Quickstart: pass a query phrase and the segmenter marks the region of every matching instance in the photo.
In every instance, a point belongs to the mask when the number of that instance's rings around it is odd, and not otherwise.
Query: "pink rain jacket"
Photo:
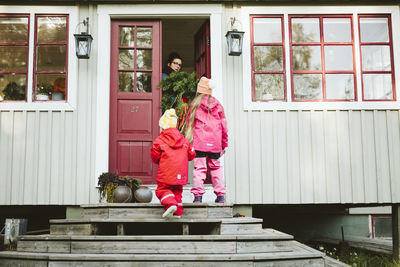
[[[175,128],[170,128],[163,130],[153,143],[151,151],[151,157],[154,163],[158,163],[159,165],[157,176],[157,182],[172,185],[186,185],[188,180],[188,161],[193,160],[196,154],[191,145],[188,139],[187,139]]]
[[[199,151],[215,153],[219,153],[228,146],[227,122],[225,117],[224,110],[222,106],[216,98],[212,97],[210,99],[210,104],[208,101],[209,96],[205,96],[196,111],[194,124],[193,135],[193,146],[195,150]],[[188,113],[188,118],[190,115]]]

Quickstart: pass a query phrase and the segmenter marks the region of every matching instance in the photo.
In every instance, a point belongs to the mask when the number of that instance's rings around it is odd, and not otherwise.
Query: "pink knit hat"
[[[199,93],[211,95],[212,93],[212,89],[209,84],[211,80],[205,77],[201,77],[201,78],[197,86],[197,93]]]

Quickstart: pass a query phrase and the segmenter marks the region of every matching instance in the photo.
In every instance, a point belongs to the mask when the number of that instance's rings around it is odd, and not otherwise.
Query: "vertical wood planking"
[[[262,203],[274,203],[274,157],[273,157],[275,149],[273,139],[273,112],[267,111],[269,112],[263,112],[261,118],[261,159],[260,157],[262,172]]]
[[[287,168],[287,149],[286,136],[287,132],[285,127],[286,125],[286,112],[274,112],[274,135],[275,147],[278,148],[274,150],[274,171],[275,169],[274,177],[275,203],[287,203],[288,199],[288,191]]]
[[[31,191],[32,195],[32,203],[38,204],[39,200],[39,185],[40,187],[38,174],[39,172],[39,153],[40,131],[40,111],[35,111],[34,116],[34,143],[33,147],[34,149],[34,153],[31,158],[34,163],[34,166],[32,175],[33,181],[32,179],[33,186]]]
[[[325,162],[326,170],[327,192],[327,203],[340,203],[340,188],[338,160],[338,150],[337,133],[336,116],[336,112],[332,111],[324,111],[323,115],[324,125],[325,147]]]
[[[315,203],[325,203],[327,200],[326,175],[325,159],[324,161],[325,155],[324,137],[323,118],[323,113],[319,111],[311,111],[311,135],[312,153],[314,177],[314,199]]]
[[[49,191],[49,181],[48,177],[47,168],[49,164],[47,160],[47,155],[48,153],[46,148],[47,142],[48,137],[49,139],[47,128],[48,130],[49,119],[48,112],[40,112],[40,124],[38,148],[38,152],[36,155],[37,159],[38,173],[38,204],[45,204],[48,202],[47,195]]]
[[[76,175],[76,171],[73,166],[73,162],[75,162],[75,158],[73,152],[75,146],[66,144],[73,144],[73,140],[74,133],[73,128],[73,121],[74,113],[68,112],[65,115],[64,127],[66,128],[64,140],[65,140],[65,149],[63,154],[65,159],[64,162],[64,184],[63,193],[64,197],[63,199],[63,203],[75,203],[75,188],[74,183]]]
[[[299,127],[297,118],[297,112],[286,111],[287,147],[287,172],[288,202],[291,203],[300,203],[301,199],[301,195],[300,193],[301,189],[300,184],[300,178],[299,155]]]
[[[312,156],[311,133],[311,112],[307,112],[299,111],[298,115],[299,125],[299,147],[300,177],[301,199],[301,203],[314,203],[314,190],[313,163]]]
[[[25,174],[24,176],[25,180],[22,186],[23,190],[22,195],[23,193],[23,204],[30,204],[34,202],[33,188],[37,185],[34,180],[34,163],[33,159],[35,154],[35,112],[27,112],[26,119],[26,140],[25,163],[24,168]]]
[[[339,172],[340,184],[340,203],[352,203],[352,187],[351,164],[350,141],[349,131],[348,112],[342,111],[336,111],[336,120],[337,125],[336,129],[336,133],[338,140],[338,168]]]
[[[252,112],[248,114],[251,116],[250,125],[252,126],[249,135],[249,149],[250,147],[249,156],[249,174],[250,190],[250,194],[249,198],[251,203],[261,203],[262,197],[262,173],[261,156],[262,152],[260,142],[261,144],[261,129],[260,125],[261,119],[260,111]]]
[[[362,142],[363,161],[364,179],[364,187],[365,201],[370,202],[376,202],[378,198],[377,191],[377,181],[376,176],[377,172],[376,165],[375,138],[376,140],[374,129],[376,127],[374,124],[373,112],[369,111],[361,111]]]
[[[14,122],[13,118],[15,112],[11,111],[9,112],[1,112],[0,125],[1,125],[0,146],[1,151],[0,156],[0,181],[2,185],[0,188],[0,200],[5,204],[11,204],[11,197],[10,199],[11,192],[12,158],[13,157],[12,150],[12,146]]]
[[[399,117],[400,111],[386,111],[387,122],[388,138],[389,157],[390,173],[391,197],[391,202],[395,203],[400,201],[400,183],[399,179],[400,175],[400,138],[399,121]]]
[[[238,147],[236,165],[237,163],[236,192],[236,199],[238,204],[245,203],[249,203],[249,193],[250,195],[249,185],[250,181],[249,176],[249,152],[248,143],[244,140],[248,140],[248,131],[250,131],[249,126],[249,119],[248,112],[241,112],[241,113],[238,119],[238,124],[237,128],[239,128],[238,135],[238,140],[237,145]]]
[[[50,196],[50,203],[59,204],[58,198],[61,194],[60,189],[60,167],[59,154],[62,154],[62,151],[60,151],[60,145],[63,140],[60,140],[61,134],[60,123],[61,125],[60,118],[60,112],[52,112],[51,121],[52,121],[51,130],[51,144],[50,148],[51,154],[51,167],[50,172],[51,188],[49,198]]]
[[[388,139],[387,132],[386,114],[385,111],[379,111],[375,110],[373,113],[375,125],[375,145],[377,169],[377,176],[378,202],[390,202],[391,200],[390,175]]]
[[[64,175],[65,171],[65,148],[66,144],[65,135],[66,130],[65,127],[66,116],[65,115],[65,111],[61,111],[60,117],[60,121],[59,125],[60,129],[60,134],[59,138],[60,142],[59,146],[60,150],[59,151],[56,155],[58,154],[59,166],[59,180],[58,193],[59,191],[58,198],[58,203],[63,205],[64,201],[64,189],[66,184],[65,179],[66,179]]]
[[[361,121],[361,117],[360,112],[349,110],[349,118],[350,140],[351,155],[352,171],[352,188],[353,196],[352,203],[359,203],[364,202],[364,189],[363,152],[362,143],[361,136],[362,138]]]
[[[24,172],[23,174],[25,143],[25,124],[23,116],[23,112],[17,111],[13,115],[14,124],[13,131],[12,154],[11,152],[12,163],[11,170],[12,174],[10,178],[11,184],[11,203],[20,204],[23,197],[23,189],[22,191],[23,180]]]

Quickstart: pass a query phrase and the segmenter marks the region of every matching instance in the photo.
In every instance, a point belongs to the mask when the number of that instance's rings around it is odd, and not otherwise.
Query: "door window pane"
[[[138,27],[137,30],[137,46],[140,47],[152,47],[152,28],[146,27]]]
[[[66,41],[67,31],[67,18],[65,17],[38,17],[37,34],[37,41],[40,42],[64,42]]]
[[[141,69],[152,69],[152,50],[139,50],[138,48],[137,52],[137,56],[136,63],[137,63],[136,68]]]
[[[3,43],[23,43],[28,42],[28,18],[6,17],[2,17],[4,18],[0,18],[0,42]]]
[[[136,81],[136,91],[139,92],[152,92],[152,77],[151,73],[145,72],[137,72]]]
[[[374,42],[389,42],[389,38],[388,19],[387,17],[378,17],[374,18],[360,18],[360,28],[361,42],[365,43]]]
[[[321,68],[321,50],[320,46],[294,46],[293,49],[293,65],[294,63],[293,69],[296,70],[320,70]]]
[[[361,47],[362,55],[362,65],[363,71],[389,71],[391,70],[391,66],[390,47],[385,45],[386,46],[370,46],[365,45]]]
[[[327,74],[326,77],[326,98],[335,100],[339,99],[354,100],[354,78],[353,74]]]
[[[119,69],[133,69],[134,67],[134,50],[121,49],[120,51],[119,49]]]
[[[26,74],[22,75],[0,74],[0,101],[3,100],[25,100],[26,98]]]
[[[28,47],[26,46],[0,46],[0,71],[26,71],[27,67],[27,59]]]
[[[325,53],[325,69],[329,71],[348,70],[353,70],[353,53],[352,46],[326,46],[324,47]]]
[[[63,46],[38,46],[37,49],[37,70],[42,71],[56,70],[65,71],[66,69],[66,46],[62,45]]]
[[[134,47],[134,27],[120,27],[120,32],[119,37],[120,35],[119,42],[120,46],[125,46]]]
[[[318,100],[322,99],[322,75],[318,74],[294,74],[293,77],[294,92],[294,96],[296,100]]]
[[[364,74],[363,77],[364,99],[368,100],[372,100],[377,99],[375,100],[388,99],[393,99],[392,88],[392,78],[391,74]]]
[[[282,27],[281,29],[282,22],[280,18],[254,18],[253,22],[254,38],[254,43],[281,43],[282,41]]]
[[[281,74],[255,74],[255,93],[256,99],[267,100],[284,100],[284,76]]]
[[[283,60],[282,47],[280,46],[255,46],[254,49],[254,67],[256,71],[282,71],[283,69]]]
[[[119,92],[133,92],[134,88],[134,72],[119,72],[118,89]]]
[[[320,42],[320,34],[319,19],[317,18],[293,18],[292,21],[292,42],[295,43],[303,43],[316,42]]]
[[[350,42],[352,41],[351,32],[351,20],[348,18],[324,18],[323,21],[323,27],[324,41],[327,42]]]

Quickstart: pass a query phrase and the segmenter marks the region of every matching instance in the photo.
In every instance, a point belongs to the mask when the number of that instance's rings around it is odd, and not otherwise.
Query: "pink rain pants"
[[[224,184],[223,174],[223,170],[220,164],[220,159],[212,159],[208,157],[200,157],[194,159],[193,184],[193,188],[192,186],[191,192],[195,196],[201,196],[205,193],[204,184],[205,178],[206,180],[207,166],[209,169],[211,178],[214,190],[214,193],[218,196],[224,196],[226,191]]]

